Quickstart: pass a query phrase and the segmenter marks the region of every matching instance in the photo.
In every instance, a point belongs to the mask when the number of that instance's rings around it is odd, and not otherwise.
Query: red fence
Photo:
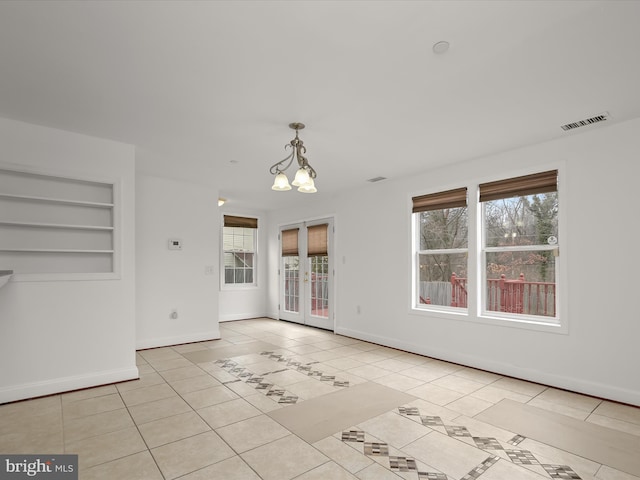
[[[549,316],[555,317],[556,312],[556,284],[548,282],[530,282],[525,280],[524,274],[520,274],[519,278],[515,280],[508,280],[503,273],[499,279],[487,279],[487,310],[492,311],[523,314]],[[467,307],[467,278],[457,277],[453,272],[451,279],[451,307]],[[420,297],[420,302],[424,304],[431,304],[431,299]]]

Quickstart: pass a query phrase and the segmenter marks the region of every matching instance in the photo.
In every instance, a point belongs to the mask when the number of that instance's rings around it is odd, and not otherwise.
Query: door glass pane
[[[314,256],[309,258],[310,266],[311,298],[311,314],[318,317],[329,318],[329,313],[328,309],[329,305],[329,291],[328,284],[329,274],[328,270],[329,264],[329,258],[326,256]]]
[[[284,256],[282,257],[284,272],[284,311],[298,313],[299,311],[299,256]]]

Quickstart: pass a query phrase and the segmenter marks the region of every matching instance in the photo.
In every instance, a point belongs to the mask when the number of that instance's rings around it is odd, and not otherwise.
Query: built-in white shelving
[[[33,227],[55,228],[60,229],[70,229],[93,230],[97,230],[110,231],[114,230],[114,227],[108,226],[79,225],[54,224],[48,223],[28,222],[6,221],[0,221],[0,226],[5,225],[9,226],[26,227],[24,228]]]
[[[111,208],[115,205],[111,203],[105,203],[85,201],[73,200],[61,198],[53,198],[25,195],[21,195],[9,194],[0,192],[0,197],[3,198],[13,199],[46,203],[59,204],[76,205],[100,208]]]
[[[115,207],[115,184],[34,173],[0,169],[0,268],[12,269],[16,275],[61,274],[109,274],[115,271],[116,242]]]
[[[15,252],[38,253],[73,253],[110,254],[114,253],[114,250],[97,250],[75,249],[38,249],[16,248],[7,249],[3,248],[0,248],[0,252]]]

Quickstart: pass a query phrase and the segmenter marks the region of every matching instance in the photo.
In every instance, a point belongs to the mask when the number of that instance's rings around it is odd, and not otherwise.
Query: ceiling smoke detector
[[[593,117],[566,124],[561,126],[563,130],[567,131],[581,127],[608,120],[609,116],[609,112],[604,112],[600,114]]]

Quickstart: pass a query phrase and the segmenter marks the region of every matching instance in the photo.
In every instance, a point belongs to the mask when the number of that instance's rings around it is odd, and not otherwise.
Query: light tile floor
[[[509,480],[575,479],[594,480],[640,480],[632,475],[487,424],[472,417],[503,399],[510,399],[640,437],[640,409],[444,362],[298,325],[266,319],[221,323],[222,339],[137,352],[140,380],[78,391],[0,406],[0,454],[77,453],[81,479],[139,479],[310,480],[314,479]],[[416,396],[416,400],[311,444],[305,442],[265,414],[369,380]]]

